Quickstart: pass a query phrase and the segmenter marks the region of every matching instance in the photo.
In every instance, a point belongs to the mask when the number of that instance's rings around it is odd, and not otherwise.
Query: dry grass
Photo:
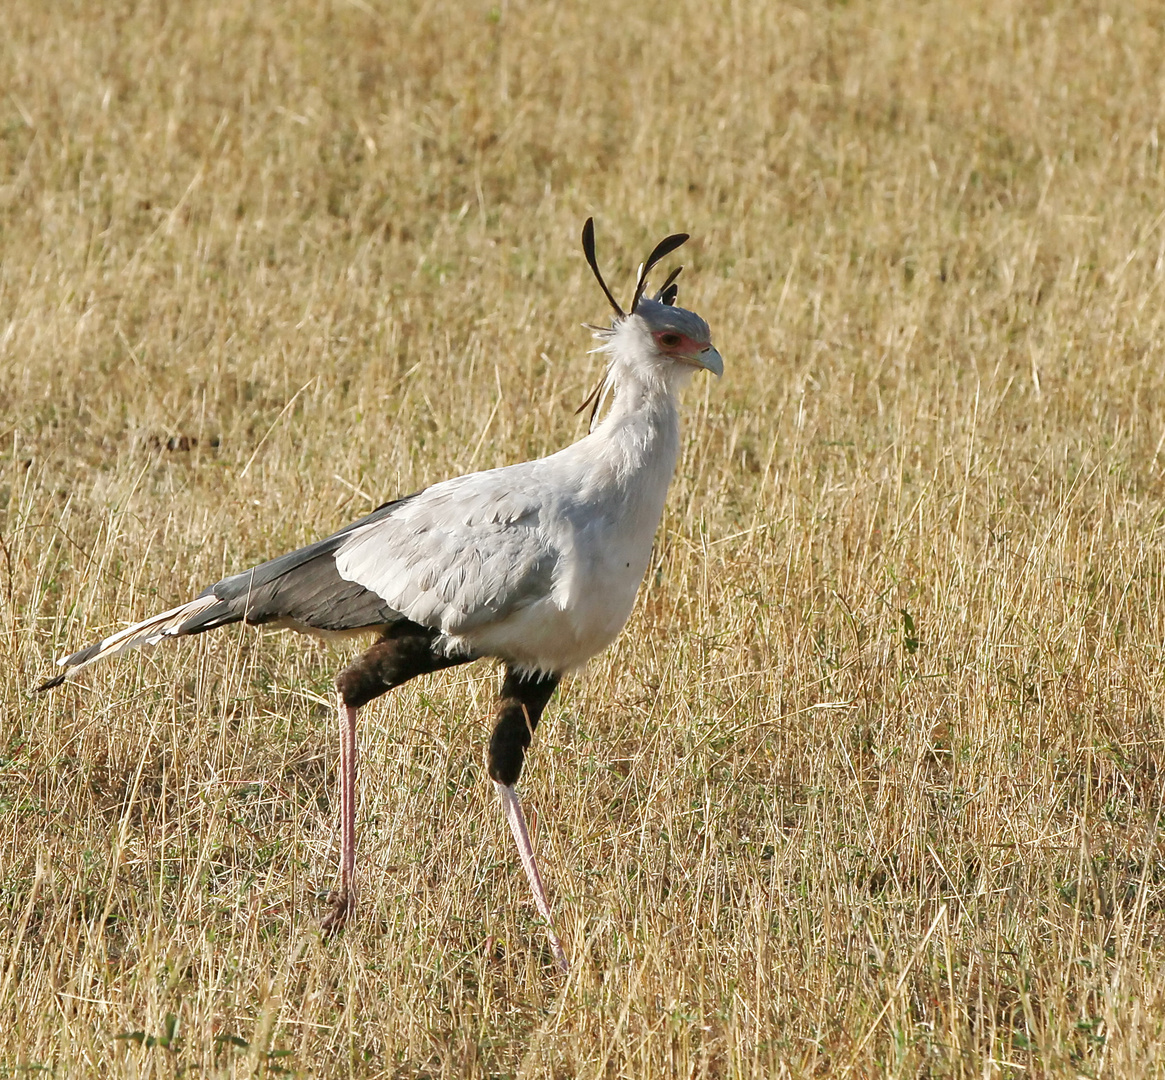
[[[1165,239],[1159,135],[1165,31],[1157,4],[765,3],[546,3],[110,2],[0,7],[0,1076],[321,1076],[1158,1076],[1165,1019],[1165,687],[1165,379],[1161,351]],[[680,298],[711,322],[729,375],[697,383],[687,400],[687,440],[649,579],[625,636],[552,703],[524,779],[574,972],[557,977],[481,763],[495,674],[485,665],[421,681],[366,711],[362,922],[332,944],[316,928],[335,860],[330,681],[342,654],[292,636],[226,632],[94,670],[77,688],[31,697],[52,656],[350,519],[377,501],[460,471],[552,451],[581,433],[572,411],[597,371],[579,322],[605,312],[576,245],[580,222],[595,212],[604,262],[623,285],[650,242],[677,227],[694,233]]]

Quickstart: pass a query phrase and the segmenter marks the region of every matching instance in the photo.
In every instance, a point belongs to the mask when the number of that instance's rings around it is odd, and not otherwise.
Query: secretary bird
[[[579,410],[591,407],[590,430],[581,440],[547,457],[447,480],[383,506],[323,540],[219,581],[191,601],[120,631],[57,662],[66,670],[37,689],[50,690],[94,662],[164,638],[189,636],[239,621],[318,633],[374,632],[377,641],[336,678],[340,736],[341,846],[339,882],[322,925],[327,933],[343,925],[355,906],[356,717],[361,706],[417,676],[488,656],[502,661],[505,669],[487,761],[557,962],[567,970],[515,787],[542,712],[563,674],[580,668],[615,639],[628,617],[646,568],[679,450],[678,393],[698,368],[722,375],[723,363],[703,318],[676,305],[678,266],[652,298],[645,295],[647,276],[656,264],[689,238],[675,233],[658,244],[640,269],[631,304],[624,312],[604,281],[595,257],[593,219],[588,219],[581,234],[585,257],[615,315],[609,328],[589,326],[608,360],[603,377]],[[611,408],[596,424],[599,407],[610,394]]]

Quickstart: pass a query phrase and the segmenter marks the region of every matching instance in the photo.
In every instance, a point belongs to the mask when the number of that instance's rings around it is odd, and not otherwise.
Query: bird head
[[[603,278],[596,261],[593,218],[588,218],[582,231],[582,243],[585,257],[614,313],[610,328],[585,324],[603,344],[600,349],[630,359],[638,367],[659,372],[672,383],[677,375],[683,381],[696,369],[705,369],[719,376],[723,375],[723,359],[711,343],[710,327],[700,316],[675,304],[678,292],[676,281],[683,267],[676,267],[653,296],[646,296],[647,277],[656,264],[688,240],[688,233],[673,234],[660,241],[640,268],[632,301],[626,312],[618,303]],[[592,407],[592,425],[604,391],[609,384],[609,372],[577,411]]]

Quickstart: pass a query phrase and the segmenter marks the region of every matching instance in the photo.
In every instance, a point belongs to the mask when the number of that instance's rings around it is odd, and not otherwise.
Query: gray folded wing
[[[515,489],[515,483],[528,478],[518,467],[460,478],[436,485],[389,516],[352,530],[339,544],[333,557],[338,575],[352,585],[365,588],[409,621],[456,636],[505,618],[513,612],[551,596],[560,556],[544,528],[545,503],[535,492]]]

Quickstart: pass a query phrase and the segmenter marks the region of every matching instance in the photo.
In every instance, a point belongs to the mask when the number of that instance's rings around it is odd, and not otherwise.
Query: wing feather
[[[499,471],[461,478],[431,487],[389,516],[352,531],[334,552],[335,565],[340,577],[375,593],[390,607],[410,620],[456,637],[552,596],[558,554],[541,522],[544,503],[535,493],[515,491],[510,485],[518,476],[501,476]]]

